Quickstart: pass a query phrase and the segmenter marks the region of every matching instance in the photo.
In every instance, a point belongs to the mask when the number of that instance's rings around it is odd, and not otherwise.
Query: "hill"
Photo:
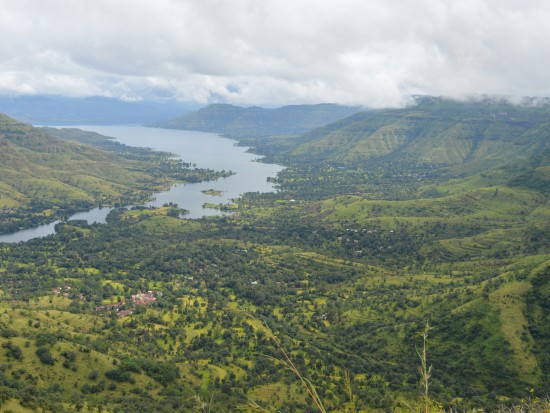
[[[101,136],[76,130],[61,130],[36,128],[0,114],[0,210],[1,214],[0,231],[4,232],[53,220],[72,211],[101,204],[111,205],[117,202],[131,203],[146,199],[152,192],[167,187],[171,182],[213,178],[213,171],[193,169],[168,153],[156,152],[141,148],[131,148]],[[77,139],[97,146],[80,143]],[[53,133],[66,139],[61,139],[52,135]]]
[[[168,208],[115,210],[101,227],[73,221],[60,225],[56,236],[0,247],[0,407],[71,411],[221,411],[316,412],[302,381],[285,362],[287,357],[316,390],[328,412],[424,411],[419,383],[417,349],[423,348],[421,333],[429,321],[428,364],[433,365],[428,388],[433,411],[470,411],[481,408],[493,412],[502,402],[516,410],[544,412],[549,405],[536,400],[550,393],[550,218],[550,174],[544,106],[508,108],[517,122],[498,122],[489,109],[503,104],[491,102],[461,103],[426,98],[418,107],[358,114],[305,136],[261,139],[288,167],[276,177],[279,193],[248,193],[232,203],[233,215],[191,221],[170,215]],[[369,152],[369,158],[351,157],[366,128],[376,129],[381,124],[405,123],[406,139],[388,153]],[[299,152],[300,145],[314,144],[328,129],[338,130],[356,122],[358,140],[345,151]],[[454,156],[457,142],[474,140],[467,124],[479,132],[479,144],[470,157]],[[79,132],[47,130],[54,134],[108,147],[109,141],[96,135]],[[431,143],[424,151],[429,153],[441,138],[446,161],[440,162],[420,151],[413,142]]]
[[[0,143],[2,150],[0,154],[2,173],[2,207],[17,206],[46,198],[54,201],[66,203],[76,200],[92,201],[107,196],[120,196],[124,193],[140,188],[138,182],[146,176],[129,170],[119,157],[93,148],[63,141],[45,133],[41,130],[0,115]]]
[[[413,162],[448,167],[449,172],[457,174],[464,172],[471,173],[529,157],[545,150],[550,144],[550,103],[516,106],[502,101],[484,100],[477,102],[462,102],[425,97],[418,99],[417,105],[403,109],[376,110],[358,113],[350,117],[307,133],[294,141],[294,147],[286,153],[295,162],[322,162],[348,165],[383,160],[388,161]]]
[[[0,327],[3,397],[17,399],[28,408],[43,407],[47,412],[76,411],[79,405],[91,410],[100,405],[107,411],[131,411],[139,406],[153,412],[190,412],[206,404],[213,411],[256,411],[248,403],[255,402],[269,410],[288,412],[313,411],[300,381],[283,363],[284,357],[274,340],[278,340],[302,374],[313,382],[329,411],[349,412],[344,376],[349,374],[356,410],[381,412],[415,402],[418,386],[416,347],[422,346],[419,334],[427,319],[434,328],[430,333],[429,361],[434,367],[430,388],[431,397],[455,409],[494,408],[500,401],[519,402],[527,387],[548,392],[548,348],[550,336],[547,305],[550,255],[517,251],[506,235],[467,242],[476,210],[465,218],[457,217],[443,205],[430,212],[428,204],[367,204],[363,212],[358,199],[338,199],[318,205],[280,200],[267,209],[258,194],[241,199],[237,216],[194,221],[171,217],[161,210],[118,211],[110,216],[109,225],[94,227],[79,223],[63,224],[56,236],[0,249],[0,280],[2,284]],[[513,224],[522,200],[489,217],[486,226]],[[502,193],[492,202],[492,193],[479,192],[476,204],[489,210],[510,195]],[[433,245],[454,242],[452,254],[433,254]],[[511,246],[509,255],[491,256]],[[435,227],[421,217],[428,211]],[[466,222],[465,232],[461,232],[460,221]]]
[[[240,138],[253,137],[262,137],[282,135],[295,135],[304,133],[310,130],[339,120],[359,111],[359,107],[351,107],[332,104],[304,105],[286,106],[274,109],[267,109],[259,107],[250,107],[246,108],[225,104],[213,104],[194,112],[190,112],[166,122],[158,122],[151,125],[156,127],[194,130],[218,133]]]
[[[41,125],[74,125],[97,124],[140,124],[154,122],[172,118],[188,110],[195,110],[198,106],[192,103],[174,102],[169,101],[165,102],[137,101],[133,102],[99,96],[82,98],[50,95],[38,95],[34,96],[0,96],[0,112],[25,122]]]

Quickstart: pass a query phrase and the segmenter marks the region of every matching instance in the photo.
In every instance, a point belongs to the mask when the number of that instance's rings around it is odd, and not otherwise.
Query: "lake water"
[[[145,204],[158,207],[170,202],[177,203],[179,207],[191,211],[185,218],[200,218],[204,216],[220,215],[224,212],[201,207],[205,203],[226,203],[246,192],[271,192],[275,190],[274,185],[266,181],[268,177],[275,177],[283,168],[282,166],[257,162],[260,157],[246,152],[248,148],[236,146],[236,142],[211,133],[151,128],[139,126],[94,126],[77,126],[79,129],[96,132],[103,135],[115,138],[119,142],[132,146],[147,147],[176,154],[186,162],[194,163],[197,167],[218,170],[232,170],[235,174],[227,178],[221,178],[215,181],[187,184],[176,184],[168,191],[157,193],[153,201]],[[54,228],[57,221],[37,228],[22,230],[12,234],[0,235],[0,242],[19,242],[56,233]],[[78,213],[70,217],[70,219],[84,219],[91,223],[103,223],[111,208],[96,208],[90,211]],[[210,189],[222,191],[221,196],[206,195],[200,191]]]

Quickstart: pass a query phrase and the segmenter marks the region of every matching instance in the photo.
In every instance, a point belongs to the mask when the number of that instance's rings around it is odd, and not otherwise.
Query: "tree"
[[[42,363],[46,364],[53,365],[55,364],[55,360],[51,353],[49,349],[45,347],[41,347],[37,348],[36,353]]]

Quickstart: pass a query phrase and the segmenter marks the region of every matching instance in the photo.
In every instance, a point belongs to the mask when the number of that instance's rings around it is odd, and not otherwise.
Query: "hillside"
[[[314,387],[328,412],[423,412],[417,349],[422,349],[422,332],[429,321],[428,359],[433,368],[429,385],[430,411],[495,411],[502,403],[524,411],[545,412],[544,396],[550,393],[550,197],[550,170],[544,107],[509,107],[507,114],[518,121],[496,125],[488,102],[465,104],[426,99],[415,108],[361,113],[299,138],[266,138],[273,156],[286,161],[288,166],[275,180],[281,190],[276,193],[249,193],[232,203],[233,215],[191,221],[170,215],[169,207],[111,211],[107,225],[96,226],[74,221],[59,226],[56,236],[0,246],[0,408],[95,412],[130,412],[253,411],[317,412],[303,382],[286,363],[286,356]],[[377,129],[373,119],[381,124],[419,125],[400,146],[388,154],[337,161],[326,152],[291,154],[290,146],[314,144],[329,129],[336,131],[353,120],[358,130]],[[113,142],[95,134],[45,129],[50,133],[99,146],[109,147]],[[473,140],[464,124],[479,132],[479,145],[470,158],[456,157],[455,142]],[[410,142],[439,142],[447,161],[435,162]],[[52,137],[39,139],[36,150],[43,152],[60,143]],[[461,125],[456,135],[450,135],[451,125]],[[479,150],[484,144],[491,152]]]
[[[375,110],[356,114],[350,117],[307,133],[295,141],[295,146],[287,154],[295,161],[336,163],[347,165],[380,160],[432,164],[439,166],[448,166],[451,173],[471,173],[518,160],[525,159],[542,151],[550,145],[550,103],[528,106],[514,106],[508,103],[488,100],[477,102],[460,102],[428,97],[419,99],[417,105],[404,109]]]
[[[172,182],[214,178],[213,171],[191,169],[179,160],[173,159],[171,154],[124,146],[98,135],[75,130],[58,130],[36,128],[0,114],[0,233],[53,220],[72,211],[101,204],[111,205],[117,202],[135,202],[146,199],[154,191],[168,186]],[[77,142],[78,138],[97,147]],[[56,134],[66,139],[60,139],[51,135]]]
[[[218,133],[240,138],[285,135],[298,135],[333,122],[351,115],[359,111],[359,107],[352,107],[329,104],[286,106],[274,109],[268,109],[257,107],[250,107],[246,108],[225,104],[213,104],[194,112],[190,112],[166,122],[156,122],[153,126],[165,128],[184,129]]]
[[[192,412],[206,403],[214,412],[253,411],[251,401],[272,411],[291,412],[311,411],[311,404],[297,376],[283,365],[284,357],[274,340],[278,339],[302,374],[313,382],[329,411],[346,412],[348,404],[343,377],[349,373],[357,410],[382,412],[417,400],[419,334],[427,319],[434,328],[430,335],[429,357],[434,369],[430,387],[433,399],[460,410],[483,406],[489,411],[502,401],[518,403],[528,387],[547,393],[550,368],[547,353],[550,338],[547,303],[550,262],[547,246],[540,251],[516,250],[523,242],[518,232],[522,198],[535,206],[536,194],[515,193],[521,198],[504,203],[511,194],[500,190],[498,196],[478,190],[466,217],[456,217],[453,208],[461,206],[460,199],[448,199],[446,205],[431,207],[429,203],[368,203],[356,198],[327,200],[320,205],[280,200],[270,207],[261,207],[264,198],[252,195],[241,200],[236,217],[194,221],[169,217],[164,210],[130,210],[110,215],[109,225],[95,228],[77,222],[64,225],[55,237],[0,249],[0,276],[3,298],[0,308],[0,342],[2,346],[4,397],[16,399],[30,409],[39,405],[50,411],[76,411],[79,405],[91,411],[100,404],[108,412],[142,409],[153,412]],[[493,238],[472,239],[471,229],[484,222],[483,212],[502,204],[484,223],[484,230],[493,231]],[[439,243],[450,252],[433,253]],[[509,224],[516,232],[498,233]],[[146,294],[144,305],[132,297]]]
[[[2,148],[0,158],[2,171],[1,176],[3,189],[1,206],[5,208],[11,206],[17,206],[47,198],[55,202],[69,203],[76,200],[95,201],[108,196],[119,197],[126,193],[140,188],[139,181],[145,178],[145,174],[130,170],[130,164],[124,163],[120,157],[89,147],[59,140],[29,125],[23,124],[2,115],[0,119],[0,144]]]

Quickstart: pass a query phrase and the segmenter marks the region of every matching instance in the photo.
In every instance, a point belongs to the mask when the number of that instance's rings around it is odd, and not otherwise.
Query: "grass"
[[[424,272],[409,276],[397,276],[388,269],[363,265],[357,266],[363,274],[352,282],[332,286],[326,294],[312,295],[308,300],[297,300],[293,310],[294,314],[306,317],[305,326],[295,332],[300,341],[295,341],[292,349],[280,351],[280,357],[272,361],[282,368],[294,371],[291,363],[298,355],[303,354],[307,364],[317,360],[298,346],[298,342],[313,343],[329,337],[328,331],[364,324],[368,326],[387,321],[388,311],[403,321],[394,323],[398,330],[391,334],[386,324],[365,334],[376,336],[400,335],[400,327],[409,316],[420,317],[428,310],[430,300],[451,291],[464,288],[460,276],[471,271],[472,263],[457,264],[450,273]],[[11,325],[25,336],[30,336],[39,330],[28,326],[27,320],[40,323],[40,331],[56,331],[74,337],[79,335],[97,339],[105,328],[108,319],[90,314],[71,314],[65,310],[68,299],[56,296],[45,296],[35,300],[31,299],[27,307],[13,309],[5,302],[0,309],[0,321],[6,323],[11,319]],[[521,301],[527,292],[528,281],[510,281],[512,267],[530,264],[536,272],[544,270],[543,258],[508,264],[494,280],[502,279],[506,282],[490,293],[488,301],[477,299],[484,284],[473,286],[474,298],[457,313],[464,314],[488,314],[487,308],[492,308],[491,317],[483,319],[497,331],[503,331],[504,337],[517,334],[516,329],[525,321],[512,317],[521,304],[510,308],[510,314],[506,313],[510,297]],[[30,347],[24,349],[23,369],[42,375],[49,381],[88,383],[87,374],[96,368],[101,373],[113,368],[112,360],[121,358],[124,352],[103,354],[92,351],[89,355],[77,353],[77,371],[67,370],[60,365],[63,359],[61,353],[65,350],[77,352],[79,347],[62,340],[54,346],[52,352],[60,361],[53,367],[40,365],[34,354],[36,347],[31,339]],[[186,381],[202,386],[202,392],[210,394],[212,384],[217,378],[224,380],[231,371],[238,380],[244,380],[254,365],[248,356],[219,364],[199,354],[195,361],[178,364]],[[272,410],[277,408],[277,402],[286,398],[311,404],[306,397],[308,392],[303,385],[281,381],[252,386],[246,395],[264,409]],[[276,262],[287,262],[295,258],[306,262],[310,259],[323,266],[334,265],[334,270],[347,267],[345,260],[333,260],[320,254],[311,255],[297,249],[274,247],[262,250]],[[320,404],[327,409],[338,403],[344,410],[346,398],[341,394],[344,372],[338,369],[331,374],[319,373],[326,382],[324,390],[331,396]],[[307,324],[316,323],[316,316],[324,311],[333,301],[329,295],[333,292],[338,295],[338,300],[343,307],[337,322],[324,324],[324,328]],[[184,343],[188,345],[194,337],[211,332],[220,334],[225,331],[211,322],[194,330],[195,323],[189,322],[182,327],[185,333]],[[150,308],[142,316],[158,316],[166,322],[166,326],[149,324],[149,331],[165,330],[179,321],[181,314]],[[419,300],[422,304],[407,308],[391,310],[394,299],[387,295],[378,295],[379,291],[392,291],[398,298],[403,291],[409,299]],[[180,299],[184,307],[206,314],[207,299],[189,294]],[[396,337],[383,345],[384,352],[395,356],[396,363],[403,351]],[[374,377],[366,370],[364,381],[359,374],[350,381],[352,387],[372,385]],[[262,331],[271,334],[262,322],[254,318],[246,318],[242,321],[252,326],[254,331]],[[289,323],[287,311],[282,307],[275,307],[273,315],[281,323]],[[242,313],[236,301],[230,300],[222,312],[231,312],[237,316]],[[155,382],[143,375],[135,375],[137,382],[142,388]],[[177,341],[171,340],[166,342],[156,340],[166,349],[171,345],[178,349]],[[14,337],[12,341],[23,349],[27,338]],[[106,276],[104,283],[108,282],[120,289],[124,284]],[[232,334],[244,336],[242,322],[238,322],[239,329],[232,329]],[[516,357],[519,348],[512,340],[512,357]],[[139,316],[118,320],[120,325]],[[128,384],[120,384],[120,390],[133,388]],[[128,344],[128,350],[131,355],[134,344]],[[301,288],[304,294],[311,294],[311,290]],[[195,299],[200,303],[198,307],[192,306]],[[238,366],[248,365],[246,371]],[[358,393],[359,403],[364,395]],[[247,351],[254,352],[254,344]],[[476,351],[482,351],[475,342]],[[324,348],[327,353],[335,349]],[[311,384],[302,376],[307,386]],[[215,341],[221,343],[219,335]],[[380,383],[386,379],[381,375]],[[313,395],[315,389],[310,387]]]
[[[547,396],[543,398],[538,398],[533,395],[533,391],[531,391],[528,397],[524,398],[517,404],[510,406],[505,405],[498,407],[495,411],[495,413],[546,413],[550,412],[550,398]]]
[[[282,403],[284,401],[289,399],[296,400],[302,403],[307,403],[307,397],[303,392],[303,388],[298,384],[294,383],[290,385],[283,383],[274,383],[256,387],[247,393],[248,403],[242,406],[241,405],[241,410],[270,412],[277,411],[277,409]]]
[[[14,399],[10,399],[1,404],[0,407],[4,413],[5,412],[11,411],[14,413],[33,413],[37,411],[33,408],[28,408],[24,407],[20,404],[19,400]]]
[[[502,331],[506,339],[514,351],[513,355],[514,363],[518,370],[520,379],[530,383],[540,384],[540,368],[536,357],[533,351],[534,341],[527,327],[528,321],[525,316],[526,312],[525,299],[525,295],[532,290],[532,285],[526,281],[516,281],[503,284],[499,289],[489,294],[489,300],[499,309],[500,317],[502,321]]]
[[[323,220],[328,223],[335,223],[343,221],[368,224],[381,218],[417,218],[417,223],[421,224],[427,221],[436,221],[443,220],[447,222],[460,223],[467,219],[475,221],[490,221],[494,224],[503,223],[517,223],[519,218],[540,207],[544,200],[537,192],[503,187],[491,187],[472,190],[466,193],[446,196],[433,199],[421,199],[398,201],[368,200],[358,196],[341,196],[320,202],[318,214],[324,216]],[[415,219],[406,222],[414,223]]]

